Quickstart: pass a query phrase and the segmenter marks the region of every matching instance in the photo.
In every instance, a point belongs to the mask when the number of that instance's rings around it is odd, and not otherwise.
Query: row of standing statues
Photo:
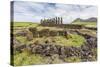
[[[59,24],[63,24],[63,20],[62,17],[54,17],[56,18],[45,19],[41,19],[41,21],[40,21],[42,25],[48,25]]]

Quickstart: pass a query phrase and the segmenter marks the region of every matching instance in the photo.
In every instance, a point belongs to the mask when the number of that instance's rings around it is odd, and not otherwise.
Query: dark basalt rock
[[[97,42],[96,38],[92,38],[92,37],[89,39],[87,39],[88,46],[91,48],[93,48],[97,47]]]
[[[22,52],[26,47],[26,45],[22,45],[15,48],[15,50],[19,52]]]

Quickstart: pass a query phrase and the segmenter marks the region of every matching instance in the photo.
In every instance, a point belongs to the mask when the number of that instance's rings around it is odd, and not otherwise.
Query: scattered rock
[[[17,32],[14,34],[17,36],[26,36],[28,32],[26,30],[22,30]]]

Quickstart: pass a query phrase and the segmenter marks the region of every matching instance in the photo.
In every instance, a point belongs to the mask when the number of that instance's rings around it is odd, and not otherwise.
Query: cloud
[[[14,8],[14,21],[19,21],[38,22],[41,20],[39,19],[50,18],[58,16],[63,17],[64,24],[65,23],[69,23],[73,21],[74,19],[79,18],[83,18],[83,19],[91,17],[97,17],[97,8],[96,6],[88,5],[78,5],[64,4],[49,3],[42,3],[32,2],[26,1],[28,2],[24,1],[14,1],[14,6],[13,4]]]

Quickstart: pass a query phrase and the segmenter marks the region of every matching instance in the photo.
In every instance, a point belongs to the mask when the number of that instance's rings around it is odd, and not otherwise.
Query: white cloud
[[[71,5],[67,4],[69,5],[65,4],[58,4],[52,3],[54,4],[48,3],[41,3],[29,2],[19,1],[15,1],[14,4],[14,21],[27,21],[34,22],[38,22],[41,20],[39,19],[46,18],[50,18],[58,16],[62,16],[63,18],[64,23],[69,23],[75,19],[78,18],[83,18],[83,19],[91,17],[97,17],[97,7],[95,6],[87,5],[89,6],[85,5]]]

